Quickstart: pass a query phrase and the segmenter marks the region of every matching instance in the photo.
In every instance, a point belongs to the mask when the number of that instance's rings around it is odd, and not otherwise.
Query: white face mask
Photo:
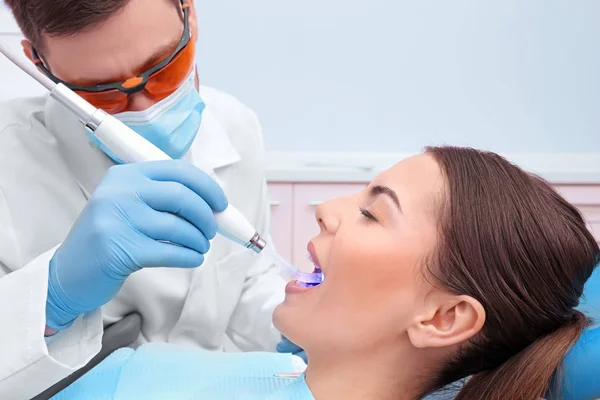
[[[113,115],[133,130],[159,148],[173,159],[179,159],[185,156],[194,140],[200,127],[202,115],[205,105],[198,92],[195,85],[195,70],[178,89],[171,95],[147,109],[142,111],[131,111]],[[93,135],[88,133],[92,141],[119,165],[123,163]]]

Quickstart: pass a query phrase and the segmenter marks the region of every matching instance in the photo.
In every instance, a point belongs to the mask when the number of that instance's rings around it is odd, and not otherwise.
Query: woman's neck
[[[410,358],[404,358],[391,354],[366,356],[358,355],[341,357],[328,355],[315,356],[311,355],[306,372],[306,382],[316,400],[341,399],[350,400],[359,399],[388,400],[414,400],[419,399],[420,391],[417,372],[422,369]]]

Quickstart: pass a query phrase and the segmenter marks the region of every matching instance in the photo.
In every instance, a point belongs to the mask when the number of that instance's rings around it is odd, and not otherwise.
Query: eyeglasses
[[[189,75],[194,65],[195,49],[195,42],[190,33],[189,24],[189,0],[181,0],[184,17],[184,29],[182,37],[174,51],[166,58],[158,64],[136,76],[121,82],[91,86],[78,86],[67,83],[54,76],[44,65],[42,60],[34,49],[32,53],[35,65],[47,76],[56,83],[62,83],[68,87],[95,107],[100,108],[108,113],[113,114],[126,111],[129,103],[129,95],[142,91],[156,102],[162,100],[177,90]]]

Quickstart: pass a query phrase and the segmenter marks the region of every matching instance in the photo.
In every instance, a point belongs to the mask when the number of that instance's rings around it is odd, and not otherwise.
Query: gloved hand
[[[306,364],[308,362],[306,354],[304,350],[292,342],[284,336],[282,336],[282,341],[277,344],[276,348],[279,353],[291,353],[302,358]]]
[[[222,211],[229,205],[223,191],[213,179],[192,165],[182,161],[163,161],[113,166],[99,185],[63,243],[57,250],[49,265],[49,280],[46,310],[47,325],[52,328],[62,329],[70,325],[80,314],[99,308],[115,296],[128,276],[142,268],[160,267],[192,268],[201,265],[210,246],[209,242],[216,234],[217,229],[213,211]]]

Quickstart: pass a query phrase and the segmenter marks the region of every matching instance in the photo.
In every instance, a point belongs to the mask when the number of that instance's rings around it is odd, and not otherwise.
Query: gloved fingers
[[[293,343],[286,338],[284,336],[284,339],[277,344],[276,349],[278,352],[283,353],[296,353],[302,351],[302,348]]]
[[[209,240],[213,239],[216,235],[217,229],[216,223],[213,212],[207,203],[199,196],[187,187],[179,183],[173,182],[153,182],[140,189],[139,194],[149,207],[155,210],[174,214],[186,220],[193,225]]]
[[[147,177],[155,181],[164,181],[177,182],[187,187],[205,200],[212,210],[219,212],[225,210],[228,205],[227,199],[221,187],[208,175],[188,162],[177,160],[168,160],[166,161],[156,161],[137,164],[140,171]]]
[[[131,218],[139,232],[152,239],[159,241],[166,241],[174,244],[183,246],[202,254],[206,254],[210,248],[210,244],[202,232],[189,222],[173,214],[148,210],[148,213],[143,213],[137,217]]]
[[[153,242],[151,250],[145,251],[141,257],[142,261],[141,263],[144,268],[162,267],[173,268],[195,268],[201,265],[204,261],[204,256],[198,252],[185,247],[178,246],[174,244],[161,242]]]
[[[305,351],[300,351],[302,352],[294,353],[294,355],[295,355],[301,358],[302,358],[305,363],[309,363],[308,362],[307,356]]]

